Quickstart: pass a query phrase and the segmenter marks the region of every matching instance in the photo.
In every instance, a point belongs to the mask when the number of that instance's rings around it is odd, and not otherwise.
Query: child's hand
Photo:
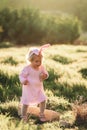
[[[46,74],[42,72],[41,74],[40,72],[40,81],[42,81],[46,79],[47,78],[47,74]]]
[[[27,81],[26,79],[23,84],[24,85],[28,85],[29,83],[28,79]]]

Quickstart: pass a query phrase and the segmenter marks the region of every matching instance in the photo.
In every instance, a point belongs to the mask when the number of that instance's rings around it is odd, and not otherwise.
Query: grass
[[[73,62],[73,60],[69,58],[62,56],[58,55],[54,55],[53,57],[53,61],[54,60],[63,64],[68,64]]]
[[[6,56],[6,60],[5,58],[3,61],[0,61],[5,64],[16,65],[19,63],[11,56],[7,58]]]
[[[30,46],[22,47],[16,47],[0,48],[0,126],[1,130],[53,130],[64,130],[62,129],[69,130],[85,130],[87,129],[86,122],[84,122],[84,125],[79,125],[79,121],[78,117],[80,117],[80,120],[87,117],[83,116],[87,114],[85,110],[84,111],[83,108],[83,104],[81,103],[79,107],[76,105],[78,107],[79,111],[78,116],[73,115],[76,113],[72,110],[73,103],[74,105],[77,100],[78,102],[81,96],[82,98],[82,102],[87,100],[87,51],[87,47],[79,45],[80,46],[66,45],[54,45],[49,48],[49,49],[45,50],[44,56],[43,63],[46,67],[49,73],[49,77],[44,83],[46,95],[48,96],[47,104],[47,108],[50,109],[54,110],[60,113],[60,121],[46,122],[48,123],[41,124],[35,123],[38,119],[35,117],[31,116],[28,124],[23,124],[18,115],[18,106],[21,94],[21,85],[19,81],[18,75],[22,69],[26,64],[25,56]],[[61,124],[62,120],[65,121],[65,122]],[[83,113],[83,110],[86,114],[81,114]],[[63,124],[66,122],[67,124]]]
[[[84,79],[85,77],[87,80],[87,68],[83,68],[79,71],[82,75]]]

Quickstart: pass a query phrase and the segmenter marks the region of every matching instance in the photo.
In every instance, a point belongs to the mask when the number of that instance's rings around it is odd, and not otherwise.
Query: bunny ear
[[[50,45],[51,44],[46,44],[42,46],[41,45],[40,52],[40,53],[45,49],[49,47]]]

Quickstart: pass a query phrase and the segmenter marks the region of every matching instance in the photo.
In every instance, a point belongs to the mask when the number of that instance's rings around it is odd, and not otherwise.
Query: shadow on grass
[[[72,85],[71,87],[68,83],[67,85],[67,82],[63,82],[65,83],[60,84],[62,83],[58,83],[57,85],[57,89],[58,90],[54,91],[55,95],[60,96],[62,96],[68,99],[69,99],[70,103],[72,101],[74,101],[80,96],[81,96],[85,99],[87,99],[87,89],[85,85],[81,84],[72,84]]]
[[[5,115],[18,118],[18,107],[17,109],[18,106],[14,104],[16,103],[9,102],[11,103],[7,102],[5,103],[0,104],[0,113],[4,114]]]
[[[18,63],[11,55],[10,57],[8,57],[2,61],[0,62],[5,64],[16,65],[14,66],[18,65]]]
[[[79,71],[82,75],[83,78],[87,79],[87,68],[84,68]]]
[[[87,52],[87,50],[77,49],[76,52]]]
[[[58,82],[58,78],[62,77],[61,76],[61,74],[59,75],[56,73],[55,73],[53,69],[50,69],[49,71],[49,75],[50,75],[48,79],[44,82],[44,86],[46,87],[45,89],[51,90],[53,92],[54,96],[65,97],[67,99],[69,99],[69,101],[73,101],[77,99],[78,96],[83,96],[84,99],[87,99],[87,89],[85,85],[84,84],[76,83],[72,83],[71,85],[67,83],[69,82],[65,81],[67,82],[61,82],[63,83]],[[14,97],[19,98],[21,94],[21,86],[19,81],[19,77],[18,74],[10,75],[9,77],[8,73],[6,73],[0,70],[0,96],[1,101],[6,101],[6,99],[9,100],[11,99],[11,101]]]
[[[73,61],[75,61],[70,58],[58,55],[55,55],[51,58],[54,60],[63,64],[69,64],[73,62]]]
[[[46,83],[44,83],[47,89],[51,90],[54,94],[56,96],[62,97],[60,96],[62,96],[66,98],[67,100],[68,98],[70,102],[73,101],[75,101],[79,95],[80,96],[81,96],[85,99],[87,99],[87,89],[85,85],[80,83],[73,83],[70,85],[67,81],[65,82],[61,82],[63,83],[58,82],[58,78],[62,75],[55,74],[53,70],[51,70],[49,71],[50,77],[44,82]],[[57,79],[57,83],[56,81]]]
[[[17,74],[11,75],[9,77],[8,73],[6,73],[0,70],[0,98],[1,102],[5,102],[7,100],[11,100],[15,98],[19,98],[21,94],[21,88],[18,75]]]

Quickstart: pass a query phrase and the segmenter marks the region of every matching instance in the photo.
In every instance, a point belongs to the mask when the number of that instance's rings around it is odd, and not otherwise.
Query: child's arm
[[[21,74],[20,72],[19,77],[21,84],[26,85],[29,83],[27,79],[28,75],[26,67],[21,71]]]
[[[45,68],[42,66],[42,71],[40,75],[40,80],[44,80],[48,78],[49,76],[49,75]]]

